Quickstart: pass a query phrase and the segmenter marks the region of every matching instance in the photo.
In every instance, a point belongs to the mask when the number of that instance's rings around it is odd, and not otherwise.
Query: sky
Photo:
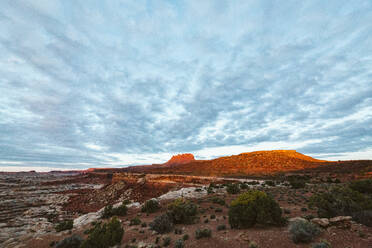
[[[220,1],[184,1],[170,0],[166,1],[36,0],[1,0],[0,8],[0,171],[67,169],[80,169],[94,167],[115,167],[166,162],[174,153],[193,153],[198,160],[259,150],[292,149],[317,158],[335,160],[372,159],[372,0],[268,1],[264,0]]]

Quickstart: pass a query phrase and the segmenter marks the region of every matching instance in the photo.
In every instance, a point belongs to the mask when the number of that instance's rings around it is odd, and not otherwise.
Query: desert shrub
[[[306,186],[306,182],[308,182],[310,177],[306,176],[292,175],[294,176],[290,176],[286,179],[289,181],[290,186],[294,189],[304,188]]]
[[[261,184],[257,181],[249,181],[247,182],[246,183],[246,184],[251,185],[256,185]]]
[[[310,214],[308,215],[303,216],[304,219],[309,220],[313,219],[316,217],[314,215]]]
[[[216,204],[223,205],[225,205],[225,200],[218,197],[215,197],[211,198],[212,202]]]
[[[363,179],[365,180],[360,180],[354,181],[350,183],[350,188],[355,191],[357,191],[361,193],[372,194],[372,179]]]
[[[352,216],[355,221],[362,224],[367,226],[372,227],[372,210],[362,210],[364,211],[355,212]]]
[[[130,220],[130,224],[129,225],[131,226],[136,225],[140,225],[141,223],[141,219],[140,221],[139,217],[136,217]]]
[[[141,210],[143,212],[149,213],[153,213],[160,209],[160,205],[158,201],[152,199],[147,201],[146,201],[142,207]]]
[[[63,221],[59,223],[55,226],[56,231],[59,232],[72,229],[73,227],[73,220],[66,220],[64,221]]]
[[[113,216],[123,216],[127,214],[127,210],[128,210],[126,206],[127,205],[123,205],[123,204],[119,206],[120,207],[114,208],[112,209],[113,213],[112,211]]]
[[[252,241],[250,242],[249,243],[248,248],[258,248],[258,244],[256,242]]]
[[[183,231],[182,230],[182,229],[175,228],[174,233],[180,235],[181,235]]]
[[[216,214],[218,212],[222,212],[223,211],[222,208],[216,208],[215,210]]]
[[[246,190],[244,189],[249,189],[249,188],[248,184],[244,183],[241,183],[240,185],[240,189]]]
[[[302,180],[294,180],[289,182],[291,187],[294,189],[304,188],[306,185],[306,181]]]
[[[225,230],[226,230],[226,225],[222,224],[220,225],[218,225],[217,228],[218,231]]]
[[[189,239],[189,235],[187,234],[183,235],[183,238],[181,238],[185,241]]]
[[[289,229],[290,234],[292,239],[294,243],[306,243],[312,241],[314,237],[316,237],[320,232],[319,228],[316,225],[305,220],[295,220],[290,224]]]
[[[169,246],[171,242],[171,238],[169,237],[165,237],[163,240],[163,245],[164,247]]]
[[[113,207],[112,205],[108,205],[107,207],[106,205],[101,215],[101,218],[110,218],[112,215],[112,211]]]
[[[206,238],[207,237],[211,237],[211,230],[209,229],[198,229],[195,231],[195,235],[196,239]]]
[[[312,244],[312,248],[330,248],[332,247],[327,241],[323,240],[322,241],[313,245]]]
[[[169,216],[168,214],[163,214],[161,215],[156,217],[149,225],[151,229],[161,234],[167,233],[171,231],[173,229],[174,225],[172,220]]]
[[[228,184],[226,190],[229,194],[236,194],[240,193],[240,189],[239,184]]]
[[[367,210],[372,210],[372,200],[368,197],[357,191],[352,190],[349,187],[337,186],[332,188],[327,192],[319,193],[312,196],[309,201],[309,207],[317,207],[317,212],[320,217],[330,218],[333,217],[343,215],[355,216],[359,212]]]
[[[74,235],[71,236],[66,238],[61,241],[57,242],[55,247],[58,248],[79,248],[83,240],[79,235],[74,234]]]
[[[115,208],[111,205],[106,206],[103,211],[101,215],[101,218],[105,219],[109,218],[113,216],[123,216],[127,214],[127,209],[126,205],[123,204],[118,207]]]
[[[242,194],[237,198],[231,202],[229,213],[229,222],[232,228],[246,228],[254,226],[255,224],[268,225],[279,225],[284,223],[284,219],[282,216],[282,211],[277,202],[273,198],[269,196],[264,192],[256,190],[251,190],[247,192]]]
[[[271,187],[275,186],[275,182],[270,180],[266,181],[265,180],[266,185],[271,186]]]
[[[340,179],[336,178],[333,183],[337,183],[335,184],[341,183]]]
[[[193,203],[182,198],[179,198],[172,202],[168,207],[168,213],[171,218],[175,224],[189,224],[193,223],[197,214],[197,206]]]
[[[184,241],[182,239],[178,239],[175,243],[175,246],[173,247],[178,248],[183,248],[184,246]]]
[[[144,221],[141,225],[141,227],[147,227],[147,223],[145,222]]]
[[[286,214],[290,214],[292,212],[288,209],[284,209],[284,213]]]
[[[210,219],[215,219],[216,217],[213,213],[211,216],[210,214]]]
[[[94,226],[87,239],[82,243],[81,248],[107,248],[113,246],[117,244],[120,244],[124,233],[124,231],[119,220],[115,217],[108,221],[110,222],[104,224],[98,223]]]

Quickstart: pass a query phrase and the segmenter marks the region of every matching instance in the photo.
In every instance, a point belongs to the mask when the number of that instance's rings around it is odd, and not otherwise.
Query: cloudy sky
[[[0,170],[71,168],[107,167],[165,162],[172,154],[193,152],[198,160],[258,150],[291,149],[320,158],[333,159],[372,159],[372,0],[296,1],[199,1],[158,1],[28,0],[1,0],[0,8]]]

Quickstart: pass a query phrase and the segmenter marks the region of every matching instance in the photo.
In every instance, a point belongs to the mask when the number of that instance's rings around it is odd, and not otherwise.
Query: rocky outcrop
[[[269,174],[279,172],[294,171],[317,167],[325,161],[315,159],[292,150],[275,150],[271,151],[262,151],[246,153],[209,160],[194,160],[190,162],[177,157],[167,162],[166,165],[173,161],[182,161],[182,163],[175,164],[175,166],[155,166],[139,167],[138,170],[142,172],[149,173],[178,174],[203,175],[208,176],[236,176]],[[131,168],[132,172],[136,168]]]
[[[189,163],[195,161],[193,154],[187,153],[183,154],[180,154],[172,156],[172,157],[169,161],[164,164],[165,166],[169,166],[183,164]]]
[[[336,216],[338,217],[330,218],[331,219],[325,218],[314,218],[310,221],[315,224],[316,224],[321,227],[326,228],[332,226],[343,229],[348,229],[351,227],[352,221],[352,217],[350,216]]]

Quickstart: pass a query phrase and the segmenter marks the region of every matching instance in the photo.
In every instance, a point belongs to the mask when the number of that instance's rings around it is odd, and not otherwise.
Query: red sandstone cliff
[[[195,161],[193,154],[187,153],[183,154],[180,154],[172,156],[172,158],[170,160],[163,164],[164,165],[168,166],[184,164],[189,163]]]
[[[230,156],[222,157],[211,160],[195,160],[191,154],[186,157],[192,160],[186,163],[187,159],[184,160],[182,155],[175,156],[165,164],[166,166],[151,166],[139,168],[131,167],[131,171],[151,173],[183,174],[213,176],[238,176],[258,174],[270,174],[270,173],[301,170],[309,168],[314,168],[327,163],[327,161],[319,160],[313,158],[299,153],[294,150],[275,150],[271,151],[259,151]]]

